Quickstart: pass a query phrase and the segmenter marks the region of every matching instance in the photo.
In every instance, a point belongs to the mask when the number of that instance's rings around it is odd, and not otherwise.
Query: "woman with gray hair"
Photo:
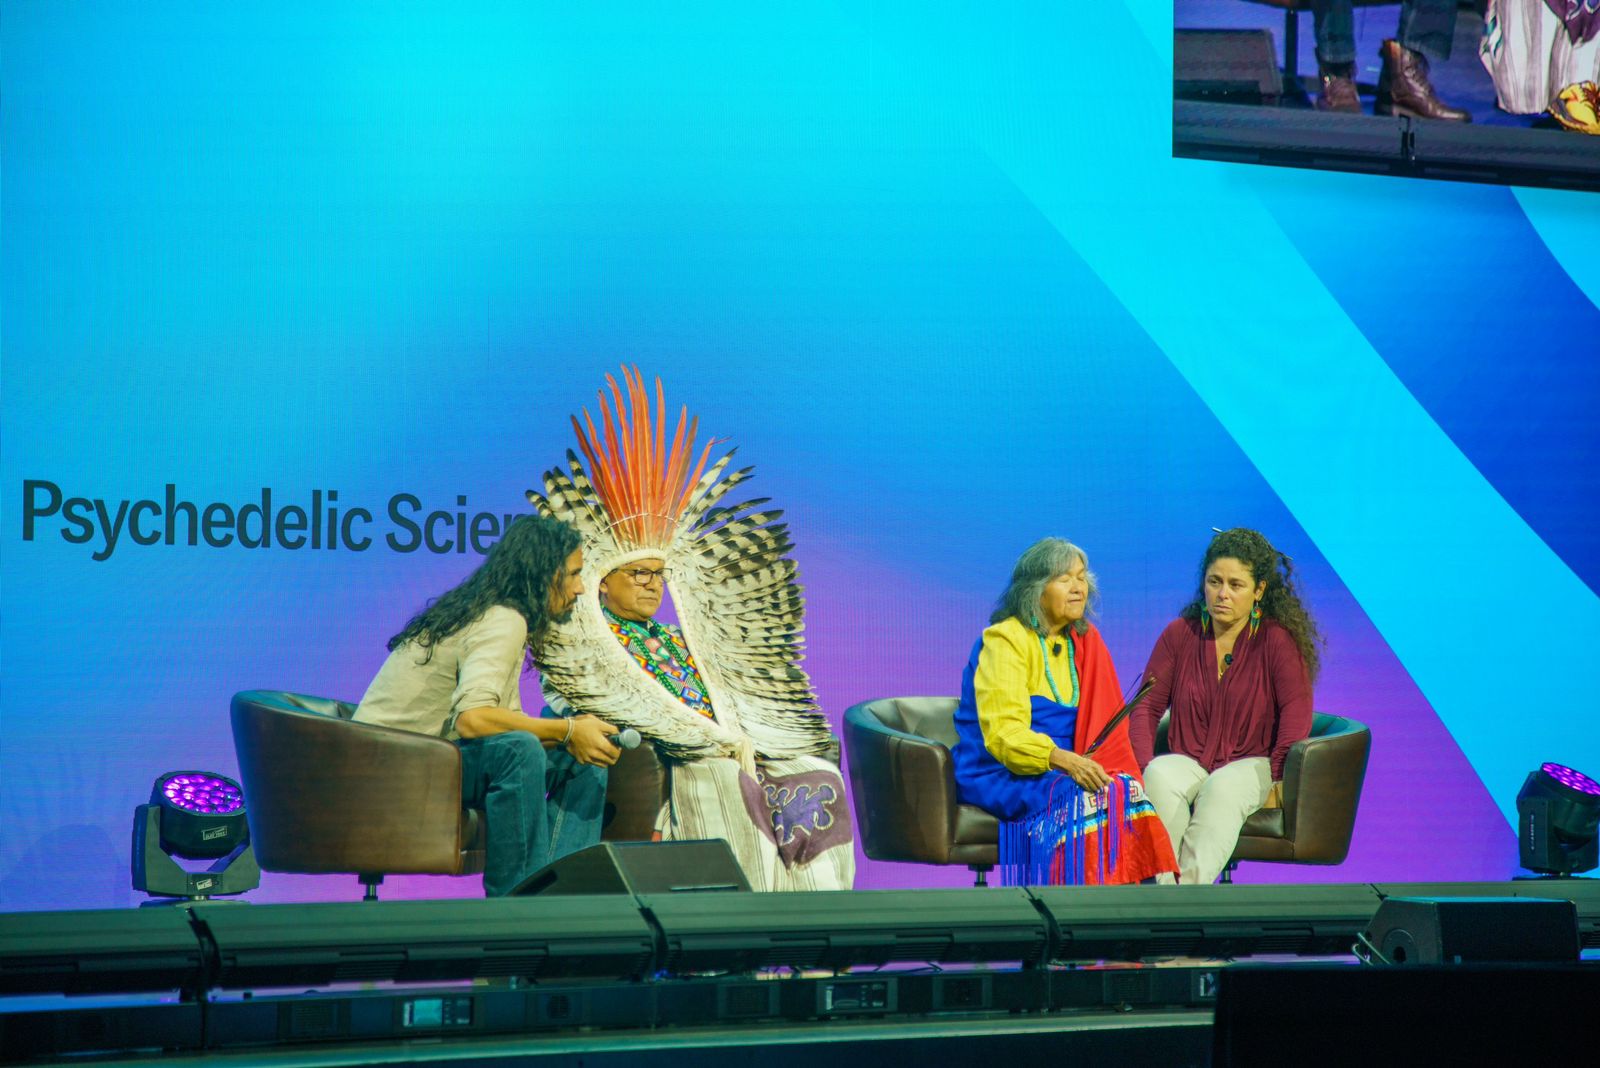
[[[955,724],[959,740],[953,751],[958,798],[993,813],[1001,822],[999,853],[1002,881],[1008,885],[1140,882],[1177,869],[1168,835],[1144,792],[1124,721],[1100,738],[1121,708],[1121,688],[1101,634],[1086,618],[1097,589],[1084,552],[1066,539],[1045,538],[1024,552],[966,666]]]

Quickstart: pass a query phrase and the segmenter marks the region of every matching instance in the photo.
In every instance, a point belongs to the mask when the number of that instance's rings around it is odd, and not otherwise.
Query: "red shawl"
[[[1082,754],[1122,707],[1122,690],[1108,650],[1097,628],[1090,624],[1086,633],[1080,635],[1069,627],[1080,678],[1080,700],[1074,736],[1074,751]],[[1109,773],[1125,773],[1142,782],[1142,776],[1129,738],[1128,722],[1125,718],[1091,756]]]

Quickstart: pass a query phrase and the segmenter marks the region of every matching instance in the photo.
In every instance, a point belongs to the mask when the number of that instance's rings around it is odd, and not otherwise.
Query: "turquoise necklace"
[[[1066,644],[1067,648],[1071,688],[1071,706],[1076,707],[1079,702],[1079,675],[1076,667],[1074,644],[1070,636],[1064,633],[1062,637]],[[1047,681],[1056,704],[1063,704],[1060,693],[1050,668],[1050,656],[1046,648],[1044,637],[1036,632],[1042,656]]]

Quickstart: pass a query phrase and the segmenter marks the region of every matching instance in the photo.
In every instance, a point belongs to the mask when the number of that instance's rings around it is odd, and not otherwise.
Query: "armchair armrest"
[[[646,743],[632,750],[624,750],[608,773],[602,839],[608,841],[649,841],[654,833],[657,818],[668,791],[668,770],[652,744]]]
[[[1283,805],[1285,836],[1293,842],[1296,861],[1333,864],[1340,863],[1347,857],[1370,750],[1371,732],[1365,725],[1340,717],[1316,713],[1311,736],[1292,745],[1285,760]]]

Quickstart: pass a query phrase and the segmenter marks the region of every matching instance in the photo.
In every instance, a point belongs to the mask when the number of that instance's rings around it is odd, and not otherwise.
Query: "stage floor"
[[[354,1065],[443,1064],[500,1068],[522,1064],[558,1064],[660,1066],[718,1064],[773,1068],[917,1063],[934,1065],[993,1064],[997,1058],[1026,1057],[1044,1063],[1088,1057],[1128,1061],[1130,1051],[1138,1050],[1137,1059],[1174,1067],[1209,1063],[1213,1016],[1208,1010],[1168,1010],[893,1020],[858,1020],[658,1029],[650,1031],[528,1035],[377,1043],[293,1046],[182,1055],[134,1054],[111,1058],[74,1058],[70,1063],[83,1068],[140,1065],[159,1057],[161,1064],[185,1068],[347,1068]]]

